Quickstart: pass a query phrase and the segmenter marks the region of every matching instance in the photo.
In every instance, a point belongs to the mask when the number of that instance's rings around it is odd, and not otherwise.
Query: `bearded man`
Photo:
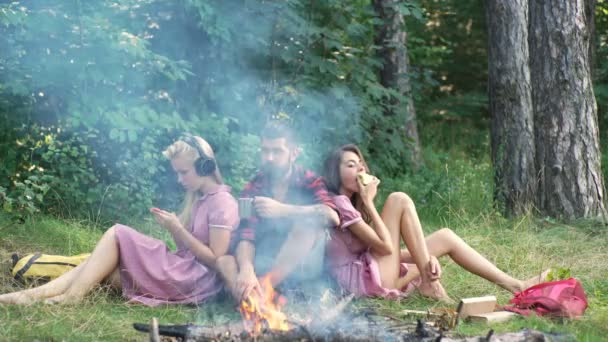
[[[288,287],[298,286],[321,276],[323,269],[323,261],[326,229],[333,227],[340,221],[332,200],[328,193],[323,180],[310,170],[306,170],[296,163],[300,149],[291,129],[282,123],[271,122],[262,130],[260,154],[261,169],[242,191],[241,198],[251,198],[251,215],[242,220],[238,233],[239,240],[233,256],[225,256],[217,260],[217,266],[224,278],[227,286],[238,301],[254,292],[261,293],[259,279],[267,277],[270,281],[273,287],[282,284]]]

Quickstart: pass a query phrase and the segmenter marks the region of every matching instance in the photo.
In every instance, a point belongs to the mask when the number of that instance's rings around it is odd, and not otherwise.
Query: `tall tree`
[[[595,74],[596,36],[595,13],[596,5],[598,0],[585,0],[585,12],[587,27],[589,38],[589,42],[588,54],[589,62],[592,78],[593,78]]]
[[[596,103],[592,85],[588,54],[589,48],[589,35],[585,13],[585,0],[562,1],[536,0],[529,3],[530,24],[529,28],[530,66],[532,85],[532,96],[535,114],[536,157],[539,176],[539,184],[537,206],[541,213],[549,216],[568,218],[604,216],[606,212],[604,195],[605,191],[601,168]]]
[[[506,216],[517,216],[527,213],[533,205],[536,190],[534,128],[530,76],[528,64],[529,59],[528,44],[528,0],[514,0],[510,1],[488,0],[486,4],[486,12],[488,31],[488,50],[489,54],[488,75],[489,106],[492,119],[491,133],[492,147],[492,159],[495,170],[495,199]]]
[[[399,6],[401,1],[395,0],[373,0],[373,6],[382,23],[376,37],[376,44],[380,46],[379,54],[383,62],[383,67],[380,73],[381,83],[384,87],[391,88],[398,92],[401,98],[393,97],[390,105],[386,107],[385,116],[396,116],[404,119],[403,125],[405,136],[408,142],[411,164],[415,170],[422,166],[422,161],[415,109],[411,93],[411,85],[408,75],[410,71],[407,47],[407,34],[403,17]],[[403,111],[405,115],[400,115]]]

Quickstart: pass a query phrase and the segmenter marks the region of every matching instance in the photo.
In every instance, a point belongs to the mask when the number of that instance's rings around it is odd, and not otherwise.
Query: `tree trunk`
[[[589,37],[585,15],[585,0],[559,1],[535,0],[530,2],[529,13],[530,20],[529,33],[530,57],[530,68],[532,84],[532,96],[535,114],[536,158],[539,177],[539,187],[536,205],[542,214],[569,219],[588,217],[604,216],[606,212],[604,201],[604,187],[601,168],[597,116],[597,108],[591,81],[588,53],[589,49]]]
[[[593,80],[595,73],[596,37],[595,20],[595,16],[596,0],[585,0],[585,13],[588,31],[589,39],[589,43],[588,54],[591,76]]]
[[[507,216],[518,216],[526,214],[533,207],[536,190],[534,127],[529,65],[528,38],[528,0],[487,0],[486,5],[486,16],[488,25],[488,50],[489,54],[488,77],[489,106],[492,117],[491,137],[492,143],[492,159],[495,170],[495,199],[502,212]]]
[[[396,99],[386,109],[385,115],[396,116],[404,119],[403,128],[410,154],[410,162],[414,169],[418,169],[423,163],[417,126],[416,113],[411,93],[411,87],[409,79],[409,61],[407,49],[407,34],[402,14],[398,9],[399,0],[374,0],[373,5],[378,16],[383,23],[376,37],[377,44],[381,47],[379,53],[383,61],[383,68],[380,73],[381,83],[385,87],[395,89],[399,94],[408,99],[406,104]]]

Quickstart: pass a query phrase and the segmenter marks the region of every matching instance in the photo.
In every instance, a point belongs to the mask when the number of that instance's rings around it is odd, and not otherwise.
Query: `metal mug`
[[[253,198],[239,198],[238,201],[238,207],[239,217],[242,219],[248,218],[252,216],[252,208]]]

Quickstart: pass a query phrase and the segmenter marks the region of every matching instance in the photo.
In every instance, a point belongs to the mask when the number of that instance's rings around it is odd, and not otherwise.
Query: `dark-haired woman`
[[[503,272],[467,244],[450,229],[444,228],[431,234],[425,239],[413,201],[404,193],[396,192],[389,195],[380,214],[373,203],[380,181],[375,177],[366,185],[361,175],[370,172],[359,148],[355,145],[345,145],[332,152],[325,161],[324,176],[328,190],[334,194],[334,202],[338,209],[341,224],[332,232],[332,237],[327,247],[328,265],[333,276],[344,290],[359,296],[372,296],[393,298],[404,296],[416,288],[424,296],[447,301],[451,301],[440,283],[441,269],[436,257],[448,255],[458,264],[470,272],[480,276],[498,285],[511,292],[515,293],[544,280],[548,271],[526,281],[516,279]],[[408,249],[400,250],[401,240]]]
[[[114,286],[122,289],[123,295],[131,302],[152,306],[161,304],[198,303],[218,293],[222,287],[221,279],[215,268],[215,260],[228,252],[232,234],[238,223],[238,206],[228,187],[223,184],[221,175],[216,166],[203,171],[194,164],[203,157],[214,162],[214,154],[208,143],[203,138],[190,136],[188,140],[177,140],[162,153],[170,162],[186,192],[183,212],[179,215],[152,207],[151,213],[159,224],[170,232],[178,247],[175,253],[171,252],[163,242],[140,233],[129,227],[117,224],[106,231],[87,260],[74,269],[42,286],[26,290],[0,295],[0,303],[11,304],[28,304],[39,301],[51,303],[74,303],[79,301],[98,284],[105,281]]]

